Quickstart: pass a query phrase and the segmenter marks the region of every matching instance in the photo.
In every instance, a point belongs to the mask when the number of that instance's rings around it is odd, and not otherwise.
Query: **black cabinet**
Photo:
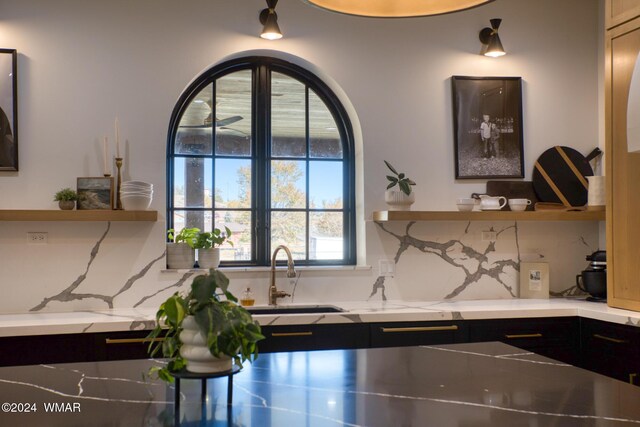
[[[581,367],[636,385],[640,385],[640,336],[640,328],[633,326],[629,326],[582,318],[581,323]]]
[[[346,324],[329,324],[262,326],[262,332],[266,339],[259,342],[258,346],[261,353],[284,351],[321,350],[332,349],[344,349],[367,348],[369,344],[369,329],[367,324],[361,323],[348,323]]]
[[[369,325],[370,329],[370,347],[387,347],[404,346],[445,344],[466,342],[468,341],[465,322],[456,321],[429,321],[425,322],[403,322],[373,323]]]
[[[138,331],[127,331],[100,333],[91,334],[93,337],[93,342],[94,360],[113,360],[142,359],[150,357],[148,352],[150,340],[146,338],[151,331],[146,330]],[[162,353],[160,352],[153,357],[162,358]],[[164,338],[160,337],[155,340],[161,340]]]
[[[579,319],[575,317],[552,317],[550,318],[531,318],[474,320],[468,321],[469,335],[469,342],[498,341],[567,363],[574,364],[578,363],[579,335]]]
[[[58,334],[54,335],[18,336],[0,338],[0,366],[10,366],[57,363],[85,362],[93,360],[94,355],[91,334]]]

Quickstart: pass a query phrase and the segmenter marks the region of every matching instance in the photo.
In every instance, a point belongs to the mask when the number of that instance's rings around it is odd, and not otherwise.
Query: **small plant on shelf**
[[[210,232],[198,232],[195,242],[194,247],[196,249],[208,249],[217,248],[227,241],[232,247],[234,242],[228,240],[232,234],[231,230],[225,226],[225,230],[224,234],[219,228],[215,228]]]
[[[190,269],[194,267],[195,261],[195,247],[200,229],[194,227],[192,228],[183,228],[177,233],[172,229],[167,230],[167,236],[169,241],[166,246],[167,254],[167,267],[170,269]]]
[[[60,209],[65,210],[72,210],[75,206],[75,202],[80,199],[76,191],[69,188],[63,188],[55,193],[54,197],[54,201],[57,201]]]
[[[185,243],[193,249],[197,248],[196,247],[196,243],[201,229],[193,227],[195,228],[184,228],[180,230],[177,234],[174,229],[167,230],[167,234],[169,241],[176,243]]]
[[[415,194],[412,190],[412,186],[416,186],[416,183],[405,175],[405,173],[399,173],[388,161],[384,160],[386,166],[391,171],[393,175],[386,175],[387,179],[389,182],[385,194],[385,200],[388,205],[390,210],[409,210],[415,199]],[[398,185],[399,191],[393,188]]]
[[[188,330],[185,340],[197,333],[201,334],[213,363],[218,363],[217,359],[229,359],[241,368],[244,361],[252,362],[258,355],[257,342],[264,339],[259,325],[244,308],[237,304],[237,298],[228,290],[229,280],[224,274],[216,270],[211,269],[209,273],[195,277],[187,294],[175,293],[159,306],[156,316],[156,327],[148,336],[151,340],[164,335],[164,341],[152,341],[149,347],[149,352],[152,357],[159,355],[170,360],[166,367],[152,367],[149,374],[157,374],[160,379],[170,382],[174,380],[170,373],[186,369],[193,372],[191,364],[196,368],[195,372],[204,372],[199,361],[192,362],[187,347],[194,346],[193,342],[185,344],[181,338],[181,332]]]
[[[389,170],[395,175],[387,175],[387,179],[391,182],[387,185],[387,190],[391,189],[395,186],[398,185],[401,191],[407,195],[407,196],[411,194],[412,190],[412,186],[415,186],[416,184],[413,180],[409,179],[404,173],[398,173],[397,171],[388,161],[384,160],[384,162]]]

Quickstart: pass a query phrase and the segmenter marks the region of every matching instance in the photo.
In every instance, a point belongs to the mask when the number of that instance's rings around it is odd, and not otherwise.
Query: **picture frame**
[[[452,94],[455,165],[455,179],[464,179],[524,178],[524,162],[522,112],[522,77],[482,77],[452,76]]]
[[[18,171],[18,134],[17,81],[17,51],[14,49],[0,49],[0,171]]]
[[[542,299],[549,298],[549,264],[545,262],[520,262],[520,293],[519,298],[537,299]]]
[[[109,210],[114,208],[114,177],[77,177],[77,191],[78,195],[77,210]]]

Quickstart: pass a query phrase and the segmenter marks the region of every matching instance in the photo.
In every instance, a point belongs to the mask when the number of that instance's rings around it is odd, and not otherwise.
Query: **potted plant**
[[[60,209],[65,210],[73,210],[75,206],[75,203],[78,199],[78,195],[75,191],[70,188],[64,188],[55,193],[54,197],[54,201],[57,201]]]
[[[229,280],[221,271],[211,270],[208,274],[200,275],[194,278],[190,290],[186,295],[176,292],[160,305],[156,315],[156,327],[148,336],[152,341],[149,347],[149,352],[152,357],[160,353],[162,357],[168,358],[169,362],[164,368],[152,367],[151,374],[156,373],[163,380],[173,383],[173,377],[169,374],[184,369],[197,373],[226,371],[232,368],[232,362],[241,367],[243,362],[248,361],[252,362],[258,355],[257,342],[264,339],[259,324],[252,319],[251,314],[238,304],[235,296],[228,291]],[[164,333],[164,340],[160,342],[152,340]]]
[[[195,228],[183,228],[180,232],[176,234],[174,229],[169,229],[167,232],[169,242],[167,244],[167,267],[170,269],[190,269],[194,267],[195,261],[195,250],[194,250],[200,229],[193,227]]]
[[[226,225],[224,234],[220,229],[215,228],[210,232],[202,232],[198,233],[194,246],[198,251],[198,264],[200,268],[209,269],[218,267],[220,260],[220,247],[226,240],[232,247],[234,243],[228,240],[232,234],[230,229]]]
[[[389,205],[391,210],[409,210],[415,199],[415,193],[412,192],[412,186],[416,186],[416,183],[410,179],[403,173],[398,173],[397,171],[388,161],[384,160],[384,162],[393,175],[386,175],[389,182],[385,195],[385,200]],[[396,185],[399,189],[393,189]]]

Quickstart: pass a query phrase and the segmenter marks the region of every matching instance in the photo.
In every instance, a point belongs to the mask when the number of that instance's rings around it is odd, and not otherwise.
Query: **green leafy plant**
[[[55,193],[54,197],[54,201],[76,201],[79,199],[78,195],[75,190],[73,190],[70,188],[64,188]]]
[[[404,173],[398,173],[397,171],[388,161],[384,160],[384,162],[388,168],[395,176],[387,175],[386,177],[390,182],[387,187],[387,189],[390,189],[397,185],[398,185],[401,191],[409,196],[412,191],[411,187],[417,185],[414,181],[406,177]]]
[[[182,369],[187,365],[179,352],[182,345],[178,337],[182,329],[182,323],[186,316],[193,315],[202,335],[206,338],[210,353],[217,358],[224,355],[231,357],[236,365],[242,367],[242,363],[246,361],[252,362],[258,355],[257,341],[264,339],[259,324],[253,320],[250,313],[237,303],[237,298],[228,290],[229,280],[223,273],[212,269],[208,274],[200,275],[194,278],[189,293],[185,295],[177,292],[160,305],[156,315],[156,328],[148,335],[149,339],[159,338],[166,330],[164,341],[152,341],[149,347],[149,352],[152,358],[159,353],[164,357],[170,359],[166,367],[151,367],[150,374],[156,374],[161,379],[171,383],[175,379],[169,374]]]
[[[175,229],[170,229],[167,231],[168,239],[176,243],[187,243],[190,247],[195,249],[199,234],[201,229],[193,227],[195,228],[185,228],[181,229],[179,233],[175,233]]]
[[[224,234],[219,228],[215,228],[210,232],[199,232],[197,236],[194,248],[199,249],[209,249],[221,246],[226,240],[232,247],[234,243],[227,239],[232,235],[231,230],[225,226],[225,230]]]

